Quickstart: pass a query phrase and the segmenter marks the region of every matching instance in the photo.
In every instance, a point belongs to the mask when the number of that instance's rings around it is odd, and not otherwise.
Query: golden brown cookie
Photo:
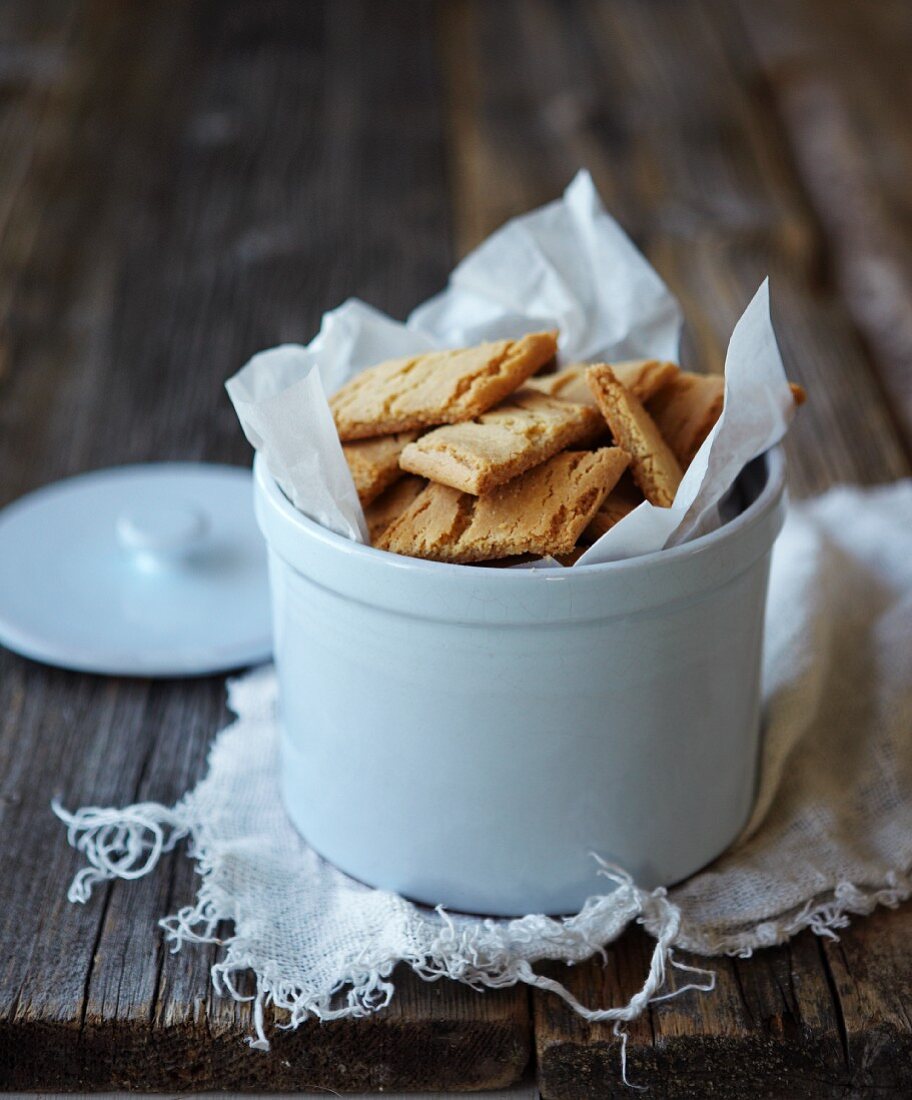
[[[477,417],[518,388],[525,380],[552,358],[556,350],[556,333],[545,332],[460,350],[435,352],[384,362],[363,371],[339,390],[329,401],[341,440],[347,441],[442,424],[456,423]]]
[[[392,552],[444,562],[463,563],[483,561],[529,553],[545,556],[572,552],[579,537],[628,464],[629,456],[618,448],[604,448],[597,451],[564,452],[485,495],[477,497],[431,481],[409,508],[380,536],[377,545]]]
[[[371,541],[375,545],[379,537],[412,503],[427,483],[423,478],[411,476],[403,476],[389,487],[364,509]]]
[[[582,537],[584,542],[591,543],[596,541],[622,519],[642,503],[644,499],[643,495],[627,470],[610,493],[586,529]]]
[[[610,364],[617,378],[642,401],[646,401],[677,375],[680,368],[672,362],[650,359],[617,362]],[[528,385],[544,393],[577,403],[595,406],[595,399],[586,380],[587,364],[572,364],[554,374],[537,377],[530,380]]]
[[[403,469],[474,495],[483,494],[547,460],[559,451],[596,437],[604,422],[597,410],[588,406],[575,404],[524,388],[493,409],[469,422],[441,427],[429,432],[403,450],[400,460]]]
[[[683,469],[687,468],[721,413],[724,394],[724,377],[720,375],[703,375],[681,371],[647,403],[647,409]]]
[[[704,375],[681,371],[648,401],[646,408],[685,471],[721,414],[724,396],[724,375]],[[805,390],[798,384],[788,383],[796,406],[803,404],[806,399]]]
[[[671,505],[682,476],[682,472],[677,460],[652,419],[636,396],[622,384],[608,365],[595,365],[588,368],[586,376],[597,403],[611,430],[616,443],[630,455],[630,465],[634,479],[650,502],[666,508]]]
[[[343,444],[343,452],[350,469],[360,501],[364,507],[369,504],[404,474],[399,465],[399,459],[404,447],[418,438],[419,432],[413,431],[351,442]]]

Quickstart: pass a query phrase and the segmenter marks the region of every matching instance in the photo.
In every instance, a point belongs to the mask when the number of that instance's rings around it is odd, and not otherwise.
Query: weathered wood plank
[[[912,10],[907,3],[886,0],[871,12],[850,3],[741,4],[748,38],[759,61],[755,75],[774,103],[796,167],[826,234],[830,273],[855,324],[869,345],[880,377],[907,438],[912,438],[912,201],[907,183],[912,171],[912,138],[908,126],[912,87],[908,61],[912,48]]]
[[[840,1026],[855,1087],[862,1096],[865,1088],[875,1095],[912,1096],[912,966],[909,961],[912,948],[912,926],[907,905],[894,911],[885,910],[840,932],[839,942],[823,942],[821,948],[840,1008]]]
[[[274,342],[310,338],[322,312],[354,292],[399,315],[440,286],[451,263],[438,83],[431,8],[408,1],[383,10],[365,3],[88,5],[42,2],[0,10],[0,80],[0,330],[5,357],[0,386],[0,503],[56,477],[116,462],[177,458],[246,462],[250,455],[220,386],[251,352]],[[178,684],[104,680],[48,670],[3,652],[0,656],[0,883],[0,1088],[134,1088],[385,1089],[499,1087],[517,1078],[529,1057],[530,1022],[524,989],[482,996],[450,982],[429,985],[403,973],[394,1005],[371,1020],[307,1026],[295,1034],[277,1033],[271,1054],[250,1051],[251,1007],[213,996],[208,975],[214,948],[165,954],[156,920],[194,897],[194,868],[181,852],[166,858],[147,880],[100,889],[85,908],[68,904],[64,889],[82,859],[68,848],[48,806],[55,792],[69,805],[176,799],[202,775],[209,738],[227,719],[220,678]]]
[[[467,90],[450,94],[461,120],[450,127],[455,140],[471,134],[465,154],[457,145],[454,164],[499,162],[499,171],[478,187],[464,174],[456,176],[456,185],[468,189],[455,203],[456,235],[463,248],[473,245],[500,222],[505,199],[498,197],[498,180],[529,179],[568,182],[579,165],[587,162],[607,203],[679,296],[688,318],[685,352],[689,360],[717,370],[732,326],[764,276],[771,275],[774,313],[790,375],[807,384],[814,397],[794,427],[788,443],[792,492],[801,497],[838,481],[876,482],[904,475],[909,469],[906,448],[888,409],[865,348],[835,289],[819,276],[828,252],[785,147],[771,144],[779,127],[740,86],[737,69],[702,5],[568,4],[531,3],[465,7],[445,38],[453,55],[447,71],[458,73]],[[515,33],[500,35],[499,63],[491,80],[489,66],[472,66],[470,58],[483,56],[478,46],[464,46],[466,38],[486,41],[489,20],[498,26],[510,17]],[[548,136],[541,148],[519,136],[528,131]],[[497,72],[513,73],[514,83],[504,90]],[[465,117],[471,107],[478,119],[473,128]],[[677,42],[690,40],[687,50],[674,48]],[[531,20],[536,32],[520,30]]]
[[[789,373],[808,387],[811,397],[788,442],[792,492],[802,496],[842,480],[871,483],[909,474],[908,446],[884,402],[872,344],[832,274],[832,240],[782,126],[774,99],[763,92],[748,37],[731,4],[614,2],[608,3],[463,5],[450,23],[451,136],[456,145],[456,231],[463,248],[478,242],[501,221],[504,209],[535,194],[539,180],[567,182],[580,163],[587,163],[608,203],[679,296],[688,316],[687,354],[716,370],[732,326],[764,275],[770,274],[775,318]],[[868,1055],[885,1027],[896,1058],[912,1032],[901,1024],[900,1000],[887,1008],[872,1001],[876,978],[866,985],[867,1021],[854,1015],[854,1037],[844,1046],[840,1033],[849,1004],[843,1004],[815,939],[806,934],[787,946],[746,960],[717,960],[718,991],[659,1005],[629,1029],[630,1078],[665,1095],[843,1095],[852,1087],[891,1087],[899,1070]],[[534,996],[540,1086],[548,1097],[620,1095],[618,1047],[608,1026],[584,1024],[569,1008],[548,995]],[[609,951],[609,962],[559,971],[585,1004],[617,1004],[639,988],[648,961],[648,945],[639,933],[627,935]],[[875,940],[888,917],[879,914],[863,924]],[[912,941],[912,909],[894,916]],[[491,70],[485,43],[499,42],[498,65]],[[912,946],[895,963],[912,971]]]
[[[628,1080],[670,1098],[710,1095],[722,1097],[843,1095],[849,1084],[835,1009],[822,973],[817,942],[806,933],[785,946],[760,952],[751,960],[703,960],[682,954],[681,961],[710,967],[716,972],[716,990],[707,996],[684,995],[682,999],[653,1006],[650,1013],[628,1027]],[[629,1089],[620,1080],[618,1043],[609,1026],[582,1023],[553,997],[535,997],[535,1026],[539,1065],[539,1084],[545,1097],[627,1096]],[[607,963],[553,971],[583,1003],[594,1007],[624,1003],[642,986],[653,942],[638,929],[607,949]],[[690,977],[682,972],[675,980],[681,985]]]

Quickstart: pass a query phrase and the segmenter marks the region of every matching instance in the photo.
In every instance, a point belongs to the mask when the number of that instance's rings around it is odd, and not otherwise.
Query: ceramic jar
[[[784,517],[784,458],[778,449],[752,464],[739,480],[743,509],[721,529],[682,546],[622,562],[575,568],[534,570],[444,565],[389,554],[339,537],[302,515],[284,497],[258,456],[255,468],[256,515],[268,544],[283,743],[282,792],[291,820],[316,850],[354,877],[429,904],[481,914],[570,913],[602,888],[591,852],[623,867],[644,887],[675,883],[708,862],[733,841],[749,814],[754,794],[760,727],[760,663],[770,554]]]

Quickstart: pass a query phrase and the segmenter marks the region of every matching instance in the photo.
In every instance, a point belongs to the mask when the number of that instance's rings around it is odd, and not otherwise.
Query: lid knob
[[[117,538],[122,548],[130,553],[140,568],[155,569],[178,563],[198,551],[204,542],[209,529],[208,519],[201,510],[189,504],[150,501],[119,514],[116,523]]]

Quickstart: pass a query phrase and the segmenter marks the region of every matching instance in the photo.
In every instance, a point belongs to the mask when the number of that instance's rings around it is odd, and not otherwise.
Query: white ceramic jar
[[[298,513],[279,490],[261,458],[256,458],[256,512],[268,545],[283,736],[282,792],[292,821],[316,850],[354,877],[423,902],[469,912],[500,915],[573,912],[601,888],[591,852],[627,869],[643,887],[674,883],[708,862],[733,840],[748,816],[754,793],[760,723],[759,684],[764,612],[771,549],[784,516],[784,459],[778,449],[752,465],[738,483],[746,506],[724,527],[684,546],[622,562],[571,569],[519,570],[439,564],[384,553],[337,536]]]

